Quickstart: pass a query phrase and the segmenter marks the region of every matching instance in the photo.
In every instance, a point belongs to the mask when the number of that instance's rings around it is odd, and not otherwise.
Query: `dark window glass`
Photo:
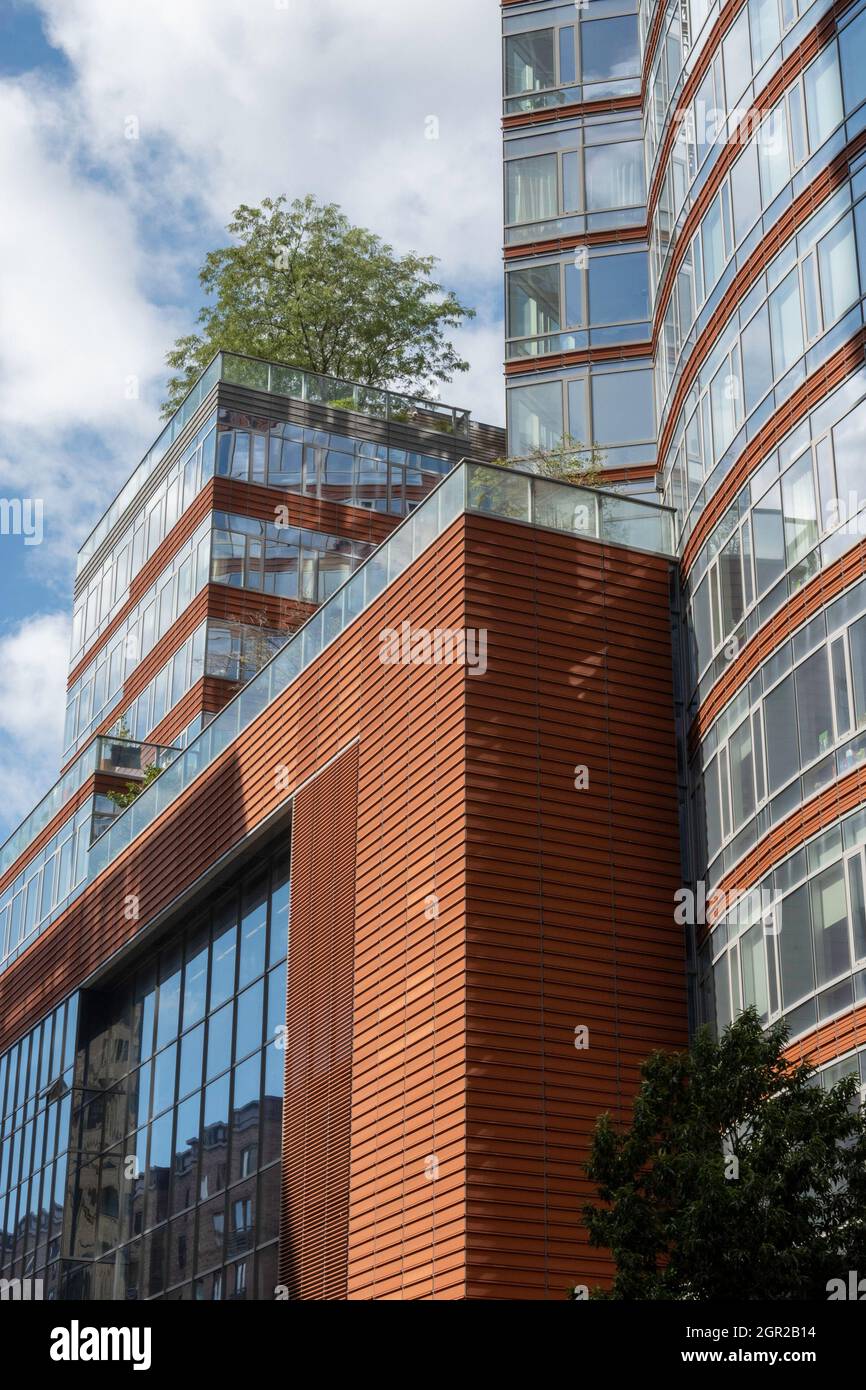
[[[245,887],[242,906],[241,934],[241,949],[239,969],[239,988],[263,972],[265,965],[266,930],[267,924],[269,871],[265,871]]]
[[[796,710],[793,679],[789,675],[765,699],[765,724],[769,787],[771,794],[793,776],[799,766]]]
[[[262,1042],[264,980],[259,980],[238,996],[237,1005],[236,1043],[235,1054],[236,1058],[244,1057],[255,1049],[259,1049]]]
[[[647,320],[649,316],[648,287],[648,257],[642,253],[594,257],[589,262],[589,301],[590,321],[591,325]]]
[[[797,695],[799,736],[802,762],[807,762],[829,750],[833,743],[833,730],[832,707],[826,648],[822,648],[800,665],[795,672]]]
[[[178,1090],[180,1096],[187,1095],[201,1084],[204,1034],[204,1025],[200,1024],[184,1036],[181,1042],[181,1053]]]
[[[785,570],[785,550],[780,487],[777,482],[754,508],[752,518],[757,586],[758,596],[779,579]]]
[[[808,885],[804,885],[785,898],[781,906],[781,929],[779,939],[783,1003],[786,1008],[803,996],[813,991],[815,986],[815,975],[812,951],[810,910]]]
[[[849,969],[851,965],[844,874],[841,862],[821,874],[811,882],[812,908],[812,923],[817,982],[819,988]]]
[[[234,993],[237,943],[237,909],[236,898],[233,894],[229,901],[221,905],[214,915],[213,943],[211,955],[211,975],[210,1006],[211,1010],[224,1002]]]
[[[207,1066],[206,1073],[208,1081],[218,1075],[230,1065],[231,1059],[232,1033],[234,1006],[229,1003],[210,1017],[208,1024]]]
[[[581,73],[583,82],[591,82],[625,78],[639,74],[640,64],[637,15],[628,15],[620,17],[582,22],[580,26],[581,50]]]

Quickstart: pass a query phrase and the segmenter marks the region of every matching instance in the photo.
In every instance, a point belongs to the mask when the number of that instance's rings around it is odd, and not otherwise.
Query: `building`
[[[637,341],[646,340],[654,371],[653,447],[661,496],[677,515],[680,600],[677,680],[685,878],[697,902],[716,895],[702,921],[691,918],[692,1019],[722,1027],[744,1006],[755,1005],[765,1020],[787,1019],[795,1054],[817,1058],[828,1081],[857,1068],[866,1084],[866,913],[863,893],[866,588],[863,584],[862,444],[866,419],[863,321],[866,149],[866,19],[862,5],[765,1],[635,5],[626,0],[595,0],[575,6],[504,2],[507,285],[510,452],[553,443],[561,428],[608,445],[613,479],[624,479],[619,446],[644,437],[645,401],[631,415],[631,372],[643,372]],[[630,264],[621,276],[595,267]]]
[[[508,437],[459,410],[221,352],[80,550],[61,779],[0,851],[0,1278],[43,1279],[47,1297],[97,1299],[557,1298],[612,1271],[581,1228],[582,1160],[598,1113],[626,1117],[648,1051],[685,1044],[690,1024],[722,1025],[745,1004],[790,1022],[793,1053],[815,1055],[827,1080],[864,1063],[866,1028],[864,545],[859,527],[858,438],[866,381],[860,276],[866,128],[863,4],[726,3],[503,3]],[[606,487],[591,490],[536,475],[521,460],[566,438],[603,449]],[[697,910],[677,912],[685,886]]]

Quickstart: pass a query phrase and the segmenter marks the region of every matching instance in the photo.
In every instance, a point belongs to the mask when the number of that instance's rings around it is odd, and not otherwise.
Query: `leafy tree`
[[[108,797],[120,810],[124,810],[136,800],[140,794],[158,778],[164,769],[153,762],[147,767],[141,780],[131,781],[127,783],[124,789],[107,793]]]
[[[602,486],[606,452],[597,443],[585,444],[566,433],[557,445],[550,448],[537,447],[519,459],[496,459],[492,461],[493,466],[512,468],[523,468],[537,476],[556,481],[560,481],[592,488]]]
[[[445,335],[475,315],[432,277],[437,258],[409,253],[401,256],[372,232],[352,225],[336,204],[319,204],[311,194],[288,205],[285,197],[263,200],[261,207],[239,206],[227,227],[235,243],[207,254],[198,279],[212,301],[201,308],[197,321],[202,331],[178,339],[166,360],[176,374],[169,380],[164,416],[172,412],[219,349],[274,360],[366,384],[422,393],[468,369]]]
[[[847,1279],[851,1270],[866,1276],[866,1115],[856,1102],[858,1079],[851,1075],[826,1091],[816,1084],[814,1066],[789,1062],[783,1054],[788,1032],[782,1023],[763,1031],[755,1010],[744,1012],[716,1042],[706,1029],[698,1033],[688,1054],[654,1053],[644,1064],[629,1131],[618,1134],[608,1114],[597,1121],[587,1171],[604,1205],[588,1204],[583,1211],[592,1244],[612,1251],[617,1271],[612,1290],[592,1295],[610,1299],[723,1300],[780,1299],[827,1300],[830,1280]]]

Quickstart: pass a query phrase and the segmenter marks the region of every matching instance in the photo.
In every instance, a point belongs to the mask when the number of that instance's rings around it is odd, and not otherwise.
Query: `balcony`
[[[114,501],[79,550],[76,573],[80,573],[166,454],[213,387],[220,382],[293,398],[308,403],[364,414],[388,423],[408,425],[416,429],[448,434],[460,439],[469,439],[470,412],[419,397],[415,397],[318,374],[288,365],[220,351],[192,388]]]

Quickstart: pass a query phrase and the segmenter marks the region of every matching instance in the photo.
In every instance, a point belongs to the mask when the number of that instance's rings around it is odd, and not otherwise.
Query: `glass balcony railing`
[[[128,775],[131,780],[144,776],[152,762],[163,768],[178,754],[178,749],[117,738],[98,737],[90,744],[0,848],[0,877],[23,855],[36,838],[93,773],[102,772]]]
[[[138,797],[90,847],[81,877],[63,903],[59,903],[18,948],[23,949],[37,932],[43,930],[191,785],[274,700],[464,512],[477,513],[674,558],[674,514],[669,508],[616,494],[541,478],[524,471],[463,462],[453,471],[318,610],[238,694]],[[103,739],[110,749],[101,754],[118,767],[117,740]],[[6,960],[15,959],[15,942]]]
[[[470,412],[419,397],[415,397],[318,374],[286,365],[226,352],[217,354],[178,408],[133,474],[79,550],[77,568],[79,574],[124,511],[130,504],[212,388],[219,381],[295,398],[302,401],[360,413],[389,422],[411,424],[414,428],[448,434],[468,440]]]
[[[131,781],[146,777],[152,768],[165,769],[180,752],[178,748],[134,740],[129,738],[100,736],[95,741],[95,771],[130,777]]]

